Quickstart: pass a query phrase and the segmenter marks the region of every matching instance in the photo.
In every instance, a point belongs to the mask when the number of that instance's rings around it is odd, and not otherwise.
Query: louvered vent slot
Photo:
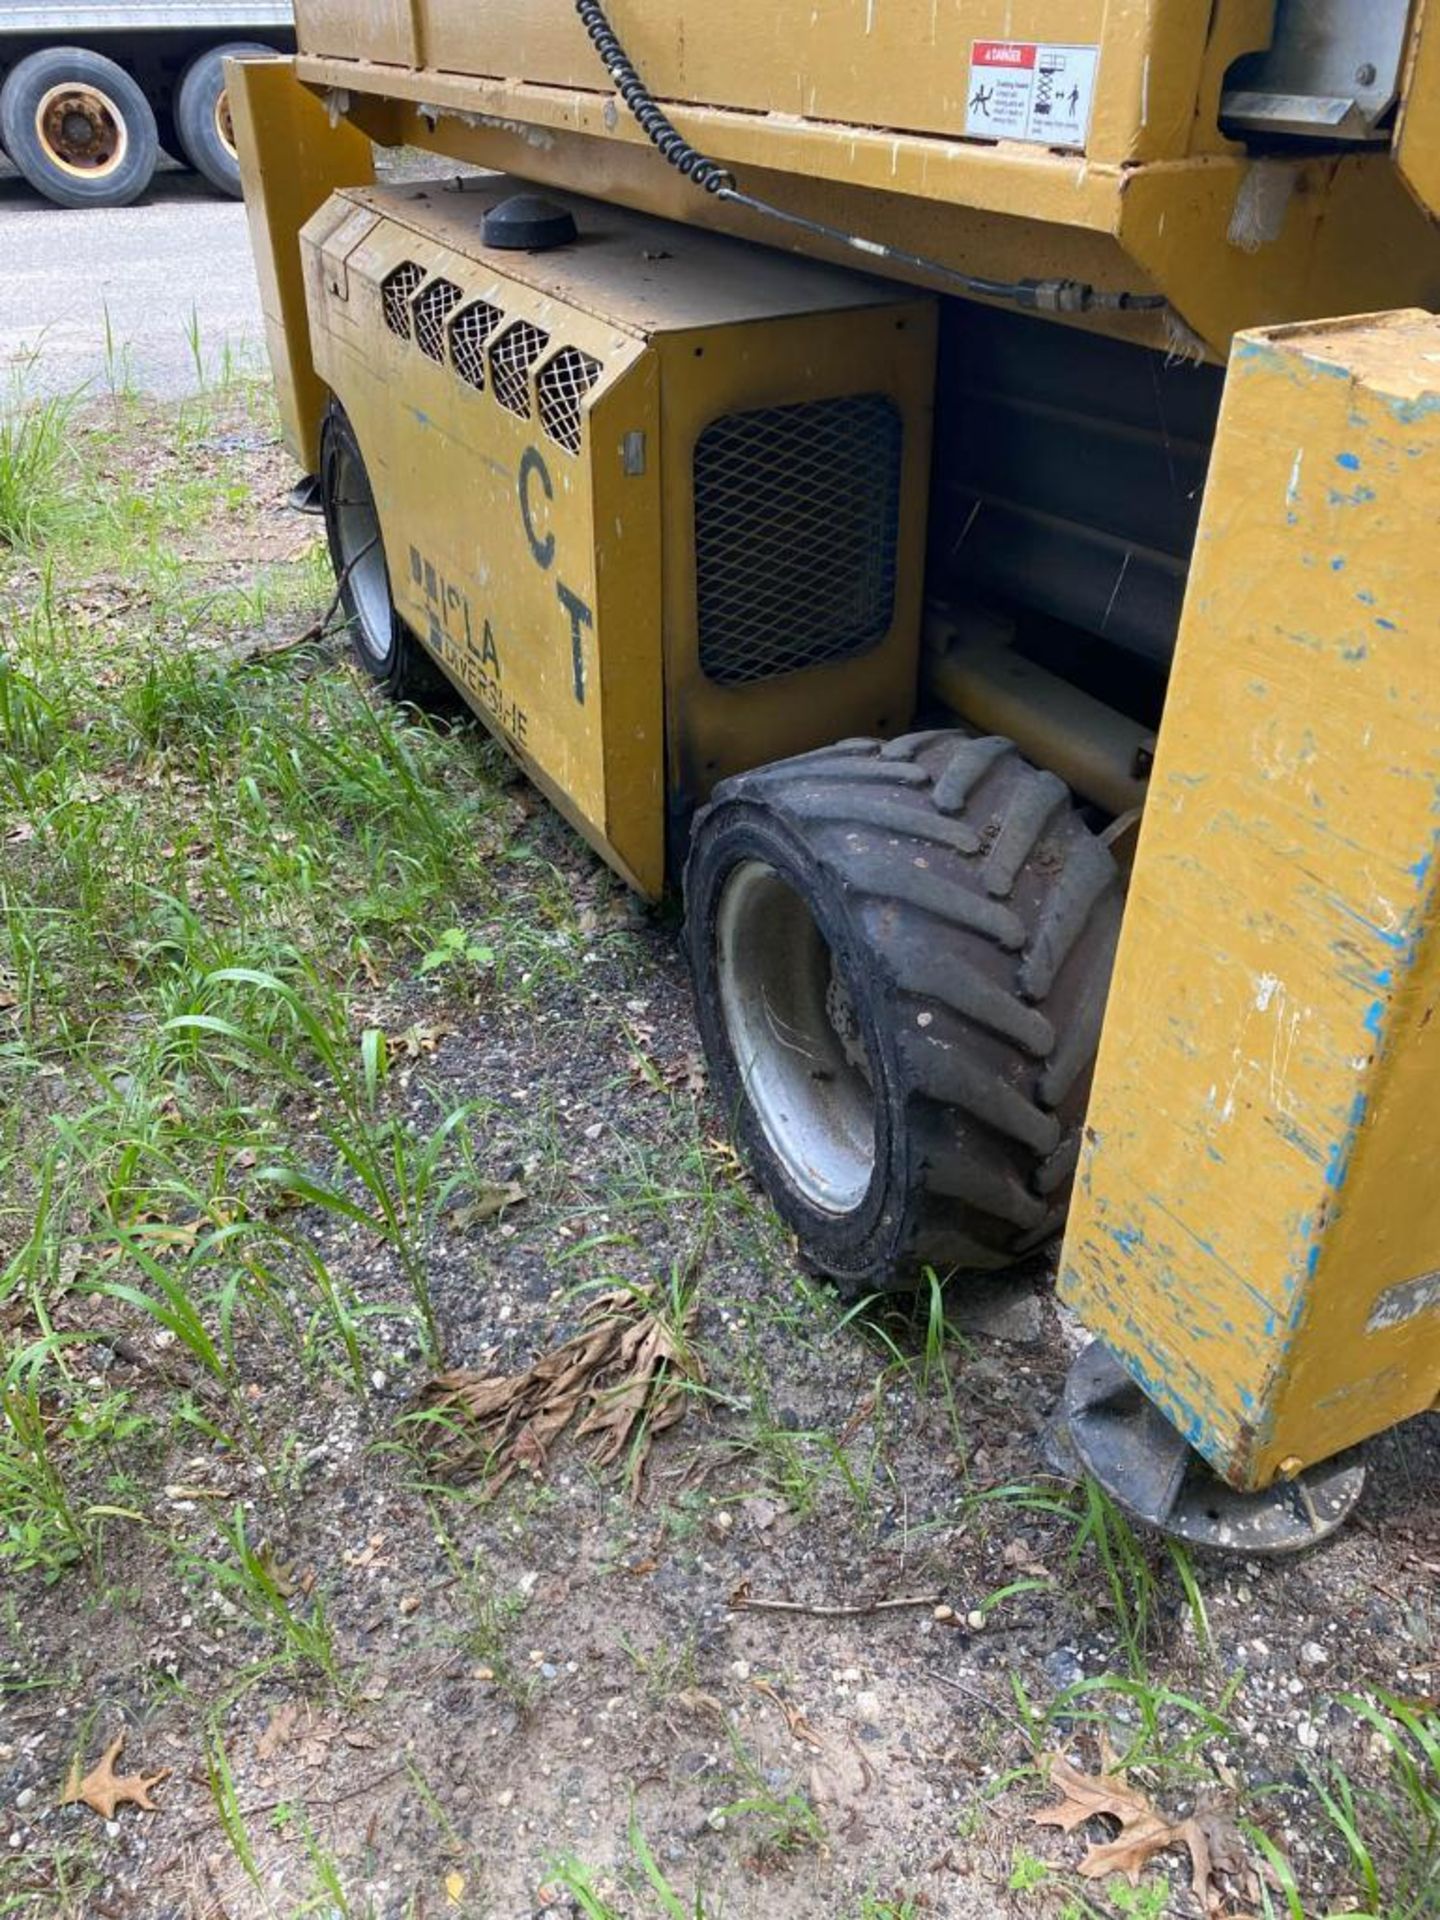
[[[445,321],[462,296],[462,289],[446,279],[436,279],[425,286],[413,303],[414,337],[422,352],[438,363],[445,360]]]
[[[483,301],[477,301],[459,310],[449,322],[451,362],[460,377],[475,388],[483,391],[487,384],[486,345],[502,321],[504,315],[500,309]]]
[[[859,654],[884,639],[894,618],[903,426],[894,402],[882,395],[865,395],[724,416],[705,430],[697,444],[693,469],[700,667],[710,679],[727,685],[751,682]]]
[[[602,374],[602,363],[576,349],[567,347],[560,350],[539,372],[536,384],[541,425],[548,437],[572,454],[578,454],[581,446],[584,401]]]
[[[549,337],[544,331],[528,322],[518,320],[497,337],[490,349],[490,374],[493,393],[499,404],[513,413],[526,418],[531,414],[530,373],[549,343]]]
[[[382,281],[382,300],[385,323],[392,333],[407,340],[412,337],[410,301],[426,277],[423,268],[413,261],[405,261],[392,270]]]

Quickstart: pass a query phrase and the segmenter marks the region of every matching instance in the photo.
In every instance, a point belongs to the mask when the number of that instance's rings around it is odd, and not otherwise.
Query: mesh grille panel
[[[405,261],[392,270],[382,281],[382,300],[385,323],[391,332],[402,338],[412,338],[410,303],[412,297],[425,278],[424,270],[414,261]]]
[[[443,362],[445,357],[445,319],[461,298],[461,289],[450,280],[436,279],[426,286],[413,303],[414,336],[418,346],[432,360]]]
[[[484,301],[476,301],[456,313],[450,323],[451,359],[456,371],[467,383],[483,391],[487,384],[485,346],[504,317],[500,309]]]
[[[538,411],[543,429],[552,440],[571,453],[578,453],[581,445],[584,400],[601,375],[602,363],[576,349],[562,348],[541,370],[537,378]]]
[[[492,390],[497,401],[512,413],[528,418],[531,412],[529,377],[532,369],[548,344],[548,334],[528,322],[518,320],[498,336],[490,350]]]
[[[899,412],[887,396],[873,394],[728,415],[708,426],[696,445],[694,477],[699,653],[703,673],[729,685],[754,681],[858,654],[883,639],[893,621],[903,429]]]

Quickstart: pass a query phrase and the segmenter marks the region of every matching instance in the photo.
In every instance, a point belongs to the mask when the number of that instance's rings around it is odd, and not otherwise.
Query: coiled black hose
[[[621,97],[643,131],[667,161],[698,186],[724,201],[862,254],[938,278],[969,295],[1007,302],[1037,311],[1060,312],[1159,310],[1168,304],[1164,296],[1104,291],[1075,280],[1055,279],[1002,282],[964,273],[927,257],[858,236],[759,199],[739,189],[730,171],[692,146],[676,128],[648,90],[610,24],[600,0],[575,0],[577,14]]]

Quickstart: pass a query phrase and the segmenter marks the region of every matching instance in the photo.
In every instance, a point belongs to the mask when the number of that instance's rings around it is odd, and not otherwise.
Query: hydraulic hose
[[[576,0],[576,11],[622,100],[646,135],[669,164],[718,199],[866,256],[934,277],[966,294],[1046,312],[1129,311],[1156,310],[1168,305],[1164,296],[1099,290],[1084,282],[1061,278],[1000,281],[965,273],[935,260],[883,242],[871,240],[777,206],[742,190],[729,170],[688,143],[653,97],[608,20],[601,0]]]

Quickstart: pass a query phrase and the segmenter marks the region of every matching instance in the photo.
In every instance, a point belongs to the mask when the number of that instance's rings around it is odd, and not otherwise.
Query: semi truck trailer
[[[221,194],[239,196],[240,180],[223,61],[232,54],[282,52],[295,45],[289,0],[211,0],[207,5],[183,0],[93,0],[89,5],[70,5],[61,0],[36,0],[31,4],[0,4],[0,149],[34,189],[61,207],[126,206],[147,191],[162,151],[201,174]]]

